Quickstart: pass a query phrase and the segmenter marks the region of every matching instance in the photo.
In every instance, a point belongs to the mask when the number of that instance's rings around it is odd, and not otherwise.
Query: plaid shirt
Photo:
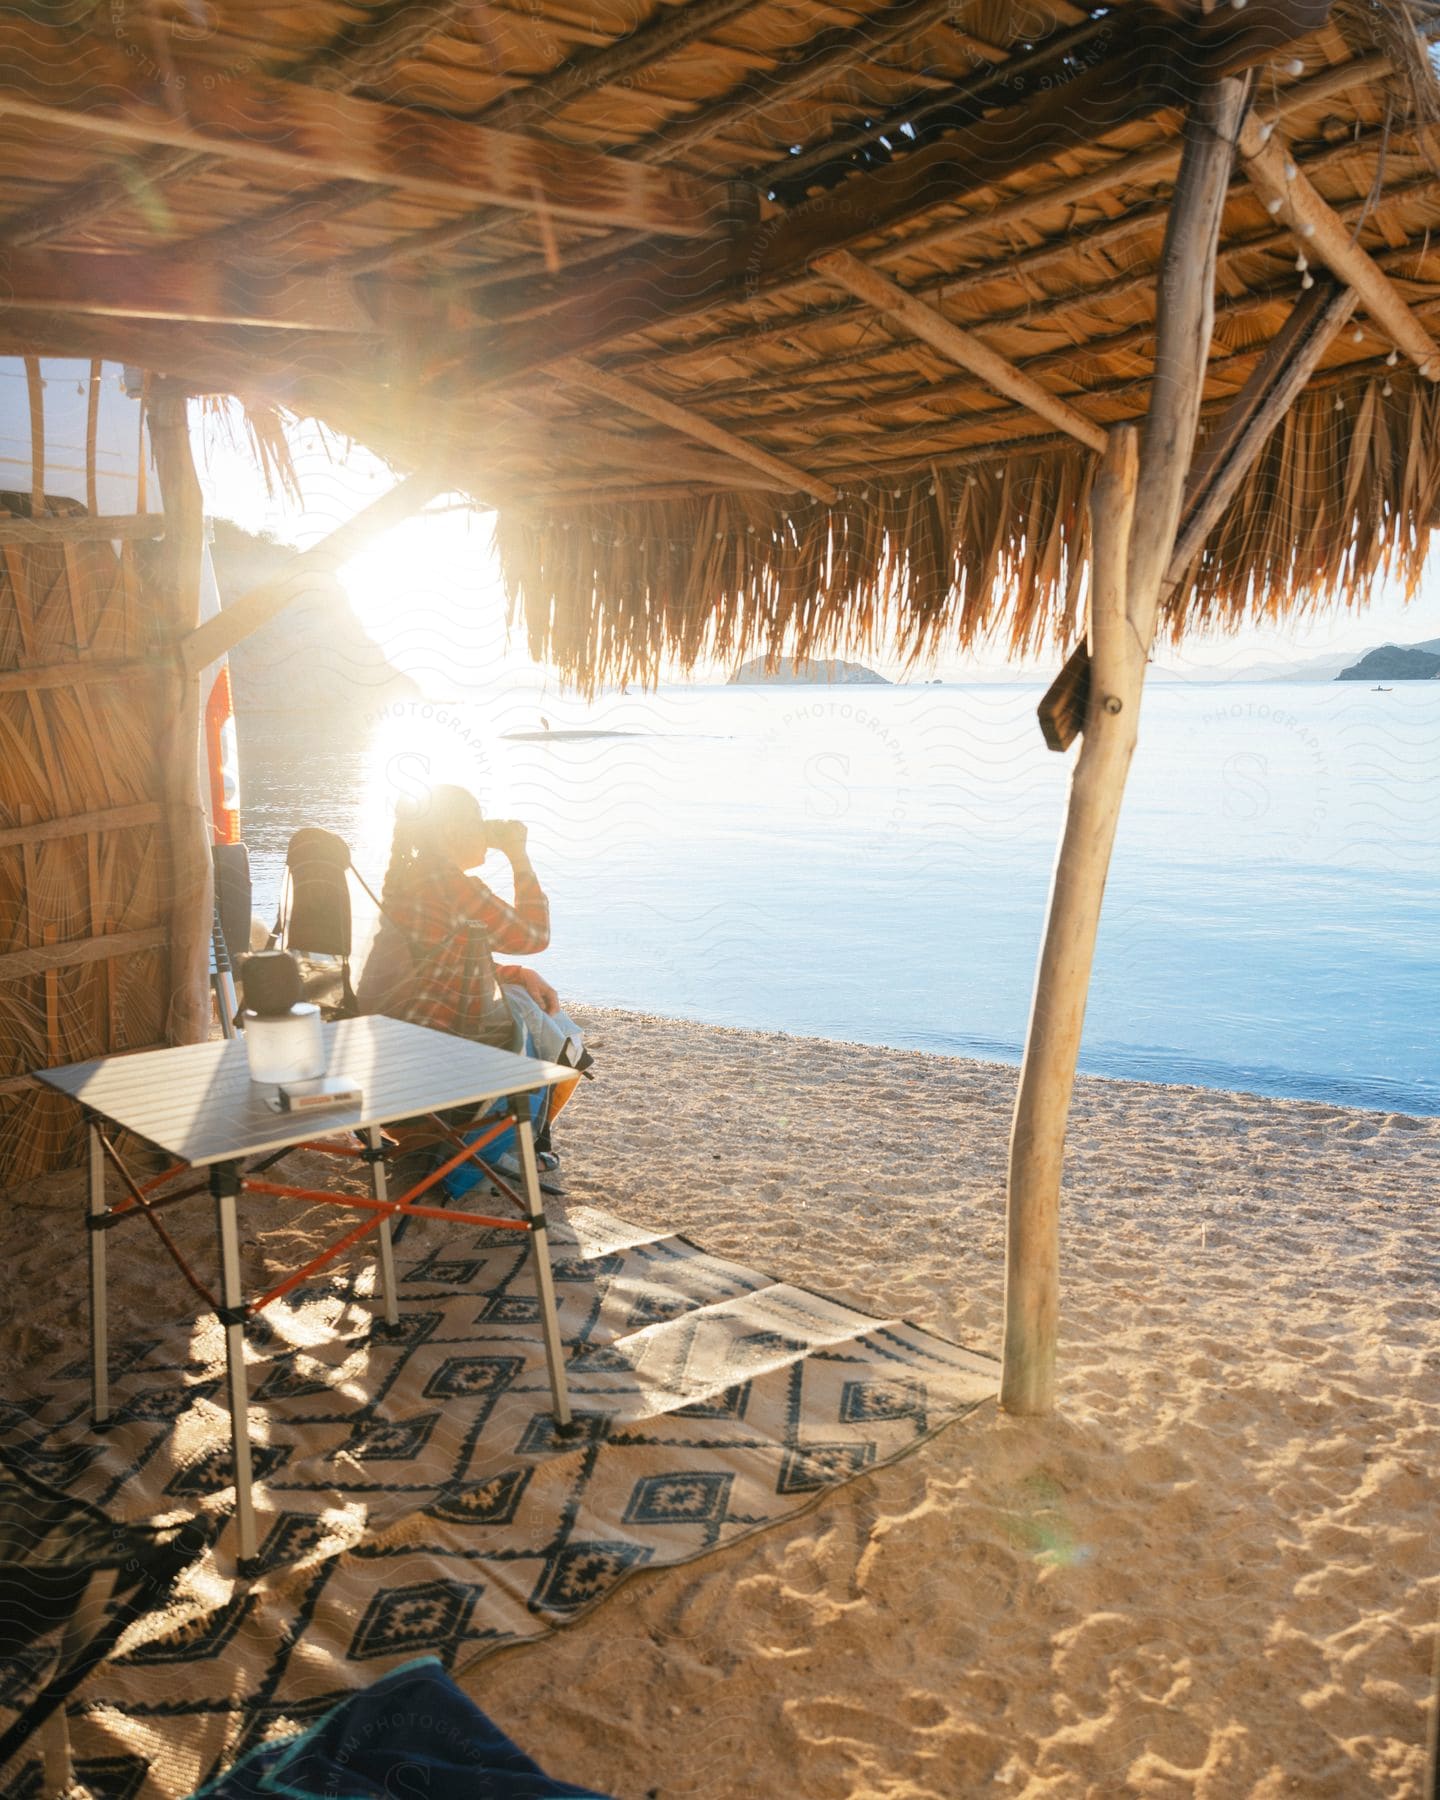
[[[491,952],[527,953],[546,949],[550,935],[549,904],[532,870],[516,871],[514,906],[505,903],[477,878],[448,870],[424,877],[386,909],[392,921],[406,937],[415,974],[401,1016],[416,1024],[502,1046],[508,1044],[514,1029],[496,978]]]

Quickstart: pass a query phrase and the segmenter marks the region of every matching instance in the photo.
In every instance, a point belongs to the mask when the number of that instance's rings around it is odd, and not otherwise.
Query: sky
[[[457,668],[481,668],[489,680],[502,673],[544,691],[550,678],[527,654],[520,629],[506,633],[504,601],[490,543],[490,515],[475,512],[457,495],[437,499],[426,514],[393,529],[341,571],[341,580],[360,621],[389,657],[428,693],[447,692]],[[208,512],[305,548],[386,490],[394,480],[385,465],[366,451],[326,437],[308,423],[294,428],[292,448],[304,504],[267,491],[240,428],[228,433],[212,419],[194,426],[196,456]],[[1188,639],[1181,650],[1164,649],[1156,656],[1157,673],[1215,680],[1259,664],[1281,668],[1322,656],[1440,637],[1440,559],[1435,555],[1416,601],[1407,608],[1399,591],[1381,589],[1368,609],[1334,610],[1318,618]],[[999,652],[944,656],[916,677],[959,679],[1045,672],[1054,657],[1018,669]],[[894,676],[900,666],[879,661],[879,672]],[[699,677],[722,680],[729,671],[716,668]]]

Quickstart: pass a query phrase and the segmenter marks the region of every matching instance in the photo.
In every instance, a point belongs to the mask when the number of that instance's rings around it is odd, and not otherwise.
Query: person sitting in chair
[[[532,969],[495,963],[493,953],[526,954],[546,949],[550,935],[549,904],[528,856],[526,827],[519,822],[486,820],[477,799],[464,788],[438,784],[423,802],[401,802],[381,898],[383,920],[358,985],[359,1008],[577,1068],[588,1062],[580,1029],[560,1008],[557,992]],[[513,870],[514,900],[507,904],[471,871],[493,850],[505,854]]]

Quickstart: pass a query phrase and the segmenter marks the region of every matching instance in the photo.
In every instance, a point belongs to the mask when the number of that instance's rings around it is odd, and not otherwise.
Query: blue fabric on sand
[[[259,1747],[191,1796],[191,1800],[392,1800],[407,1793],[429,1800],[607,1800],[593,1790],[552,1779],[505,1735],[451,1680],[438,1659],[426,1658],[399,1667],[368,1688],[348,1696],[299,1737]]]

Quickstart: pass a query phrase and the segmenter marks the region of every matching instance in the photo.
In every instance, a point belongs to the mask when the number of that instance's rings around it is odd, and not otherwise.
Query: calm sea
[[[1009,1061],[1020,1053],[1070,760],[1045,751],[1033,718],[1038,684],[871,687],[677,687],[584,703],[531,692],[483,702],[397,706],[324,728],[263,714],[241,722],[243,805],[261,912],[274,908],[288,833],[307,822],[342,832],[373,886],[383,877],[394,799],[435,779],[471,785],[493,815],[523,818],[553,909],[553,944],[540,966],[568,998],[688,1019]],[[1384,693],[1353,684],[1153,684],[1108,888],[1081,1061],[1089,1072],[1150,1081],[1189,1083],[1440,1115],[1436,1004],[1440,991],[1440,683],[1399,685]]]

